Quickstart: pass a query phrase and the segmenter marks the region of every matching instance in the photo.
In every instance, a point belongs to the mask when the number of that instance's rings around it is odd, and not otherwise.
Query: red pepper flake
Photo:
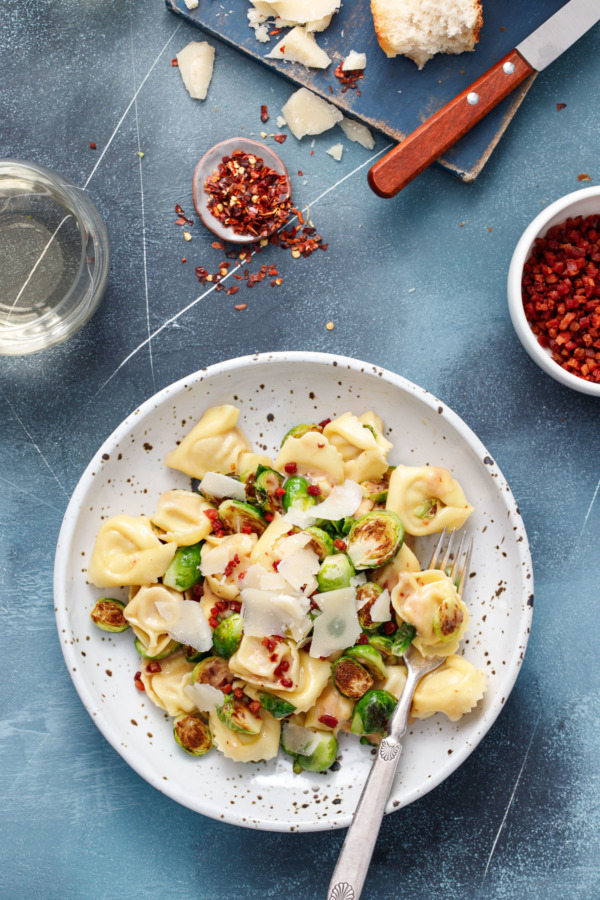
[[[272,563],[272,567],[274,571],[278,571],[279,563],[280,565],[280,560],[276,560]]]
[[[294,462],[290,462],[286,464],[285,464],[284,468],[286,473],[291,475],[296,473],[297,471],[297,464]]]
[[[268,33],[272,36],[281,33],[282,29],[273,29],[273,30]]]
[[[186,263],[187,259],[185,258],[186,257],[182,258],[181,262],[183,263],[181,264]]]
[[[389,622],[384,623],[383,628],[386,635],[390,635],[396,632],[398,627],[396,623],[392,621],[387,621]]]
[[[557,111],[561,111],[562,109],[566,108],[567,104],[565,103],[557,103]]]
[[[318,485],[312,485],[312,484],[307,487],[307,492],[310,496],[317,497],[321,495],[321,491]]]
[[[173,67],[177,67],[179,66],[177,58],[176,57],[171,60],[171,66]]]
[[[338,719],[330,714],[324,714],[319,717],[318,721],[324,725],[329,728],[336,728],[338,725]]]
[[[278,133],[273,135],[273,139],[277,142],[281,144],[285,142],[287,138],[287,134],[282,133]]]
[[[231,156],[224,156],[216,169],[205,179],[204,192],[209,195],[207,206],[212,215],[226,227],[231,227],[235,234],[248,236],[249,240],[259,240],[267,237],[275,230],[283,226],[288,219],[291,201],[286,177],[265,165],[263,159],[236,149]]]
[[[334,94],[333,87],[330,85],[328,85],[329,90],[332,95]]]
[[[228,295],[232,295],[238,292],[239,290],[239,286],[235,285],[234,285],[228,289],[227,292]]]
[[[95,142],[90,142],[89,147],[93,150],[97,149],[96,144]]]
[[[582,173],[577,176],[577,180],[581,182],[584,181],[591,181],[592,179],[590,175],[586,173]]]
[[[268,512],[266,512],[265,514],[264,512],[264,517],[265,521],[269,522],[269,523],[273,521],[274,517],[272,513]]]
[[[211,248],[216,249],[225,250],[225,245],[222,243],[218,241],[213,241],[211,244]]]
[[[268,119],[270,118],[267,105],[261,105],[261,115],[260,113],[261,122],[265,123],[270,120]]]
[[[280,48],[280,52],[283,54],[285,51],[285,45],[282,45]]]
[[[357,80],[364,78],[364,70],[360,69],[354,70],[349,70],[345,71],[343,68],[343,63],[340,63],[335,70],[335,74],[342,86],[342,93],[346,93],[347,89],[356,90],[357,88]]]
[[[245,303],[241,304],[238,304],[234,306],[234,309],[240,311],[244,310],[247,308],[247,304],[243,304]]]
[[[283,487],[279,487],[275,489],[275,495],[278,497],[282,497],[284,496],[286,492],[284,488]]]
[[[537,238],[532,252],[524,267],[522,281],[522,295],[525,314],[532,330],[541,346],[549,349],[555,362],[572,374],[592,383],[600,383],[600,213],[584,218],[578,217],[552,227],[544,238]]]
[[[335,548],[341,551],[342,552],[347,550],[347,546],[346,542],[341,539],[336,539],[333,543]]]
[[[310,156],[313,156],[315,151],[313,149],[312,151],[311,149]]]

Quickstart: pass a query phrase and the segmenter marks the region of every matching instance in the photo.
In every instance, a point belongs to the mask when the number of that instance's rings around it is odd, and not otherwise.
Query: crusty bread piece
[[[483,20],[480,0],[371,0],[371,8],[376,32],[380,45],[388,57],[405,55],[414,61],[420,69],[437,53],[450,53],[455,54],[473,50],[478,39]]]

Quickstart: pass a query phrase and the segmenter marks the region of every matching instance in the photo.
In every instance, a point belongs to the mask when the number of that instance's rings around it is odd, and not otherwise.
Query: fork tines
[[[454,560],[449,576],[456,585],[458,593],[462,596],[464,580],[468,575],[473,545],[473,536],[469,537],[463,533],[458,548],[453,555],[453,548],[454,538],[456,533],[454,529],[448,532],[448,528],[444,528],[434,549],[428,568],[432,569],[436,568],[445,572],[449,569],[453,558]]]

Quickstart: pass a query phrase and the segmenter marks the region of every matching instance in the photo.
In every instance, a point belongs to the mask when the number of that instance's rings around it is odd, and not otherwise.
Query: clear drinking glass
[[[49,169],[21,160],[0,159],[0,355],[20,355],[32,353],[57,345],[80,329],[93,314],[105,290],[109,268],[109,249],[106,229],[97,209],[85,191]]]

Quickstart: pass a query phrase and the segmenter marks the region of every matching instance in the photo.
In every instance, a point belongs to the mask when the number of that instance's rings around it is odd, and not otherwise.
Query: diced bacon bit
[[[220,687],[220,690],[225,694],[230,694],[232,691],[232,685],[228,683],[226,683]]]
[[[264,517],[265,521],[269,522],[269,523],[273,521],[274,517],[272,513],[268,512],[266,512],[265,514],[264,512]]]
[[[290,666],[289,662],[283,658],[274,670],[274,676],[280,680],[284,673],[288,671]]]
[[[540,345],[550,349],[553,360],[570,373],[594,383],[600,383],[600,215],[596,214],[586,218],[578,217],[552,227],[544,238],[538,238],[523,271],[522,294],[524,309],[528,322]]]
[[[162,671],[162,667],[158,661],[150,661],[146,666],[146,671],[150,674],[155,674]]]
[[[335,548],[343,552],[347,550],[347,546],[346,542],[341,539],[336,539],[333,543]]]
[[[261,105],[261,115],[260,113],[261,122],[266,123],[269,119],[270,118],[267,105]]]
[[[357,90],[357,80],[364,78],[364,70],[355,70],[343,71],[343,62],[336,67],[335,74],[342,86],[341,91],[344,95],[348,89]]]
[[[383,624],[383,628],[386,635],[390,635],[396,632],[398,627],[395,622],[390,621]]]
[[[368,644],[369,642],[368,638],[366,634],[362,633],[357,640],[356,644],[361,645]]]
[[[190,588],[190,599],[194,601],[198,602],[202,599],[204,592],[204,587],[202,582],[198,582]]]
[[[297,471],[297,464],[294,462],[290,462],[286,464],[285,464],[284,468],[286,473],[291,475],[296,473]]]
[[[273,570],[277,572],[280,564],[281,560],[275,560],[272,564],[272,566]]]
[[[236,567],[240,564],[240,559],[238,555],[239,554],[235,554],[233,558],[226,566],[224,572],[224,577],[226,578],[230,576],[233,572]]]
[[[137,690],[142,692],[145,691],[145,687],[141,679],[141,671],[137,671],[134,676],[134,683]]]
[[[242,526],[241,531],[242,533],[247,534],[251,534],[253,531],[252,526],[248,524],[246,524]]]
[[[332,728],[336,728],[338,725],[338,719],[330,714],[324,714],[317,720],[327,727]]]
[[[320,608],[317,603],[317,602],[312,599],[310,601],[310,610],[312,611],[319,610]]]
[[[229,601],[229,606],[234,612],[239,613],[241,609],[241,602],[234,600]],[[247,573],[243,572],[238,575],[238,578],[241,580]]]
[[[318,423],[319,424],[319,428],[323,429],[324,428],[331,422],[331,418],[327,418]]]
[[[293,681],[286,677],[284,677],[280,679],[280,681],[281,685],[286,688],[291,688],[293,685]]]
[[[212,629],[216,629],[219,625],[219,621],[217,617],[212,615],[209,619],[209,624]]]
[[[238,687],[234,689],[233,694],[234,692],[234,697],[239,700],[242,700],[243,696],[243,692],[242,688]]]
[[[277,643],[283,642],[284,639],[278,635],[271,635],[273,636],[263,637],[262,641],[262,645],[266,647],[269,653],[273,653],[276,648]]]
[[[275,489],[275,495],[278,497],[282,497],[284,496],[286,492],[284,488],[283,487],[279,487]]]
[[[318,485],[312,485],[312,484],[307,487],[307,492],[310,496],[317,497],[321,495],[321,493],[320,489]]]
[[[248,708],[250,712],[254,715],[257,715],[261,707],[261,705],[259,701],[253,700],[248,704]]]
[[[177,58],[176,57],[171,60],[171,66],[174,67],[178,67],[179,65]]]

